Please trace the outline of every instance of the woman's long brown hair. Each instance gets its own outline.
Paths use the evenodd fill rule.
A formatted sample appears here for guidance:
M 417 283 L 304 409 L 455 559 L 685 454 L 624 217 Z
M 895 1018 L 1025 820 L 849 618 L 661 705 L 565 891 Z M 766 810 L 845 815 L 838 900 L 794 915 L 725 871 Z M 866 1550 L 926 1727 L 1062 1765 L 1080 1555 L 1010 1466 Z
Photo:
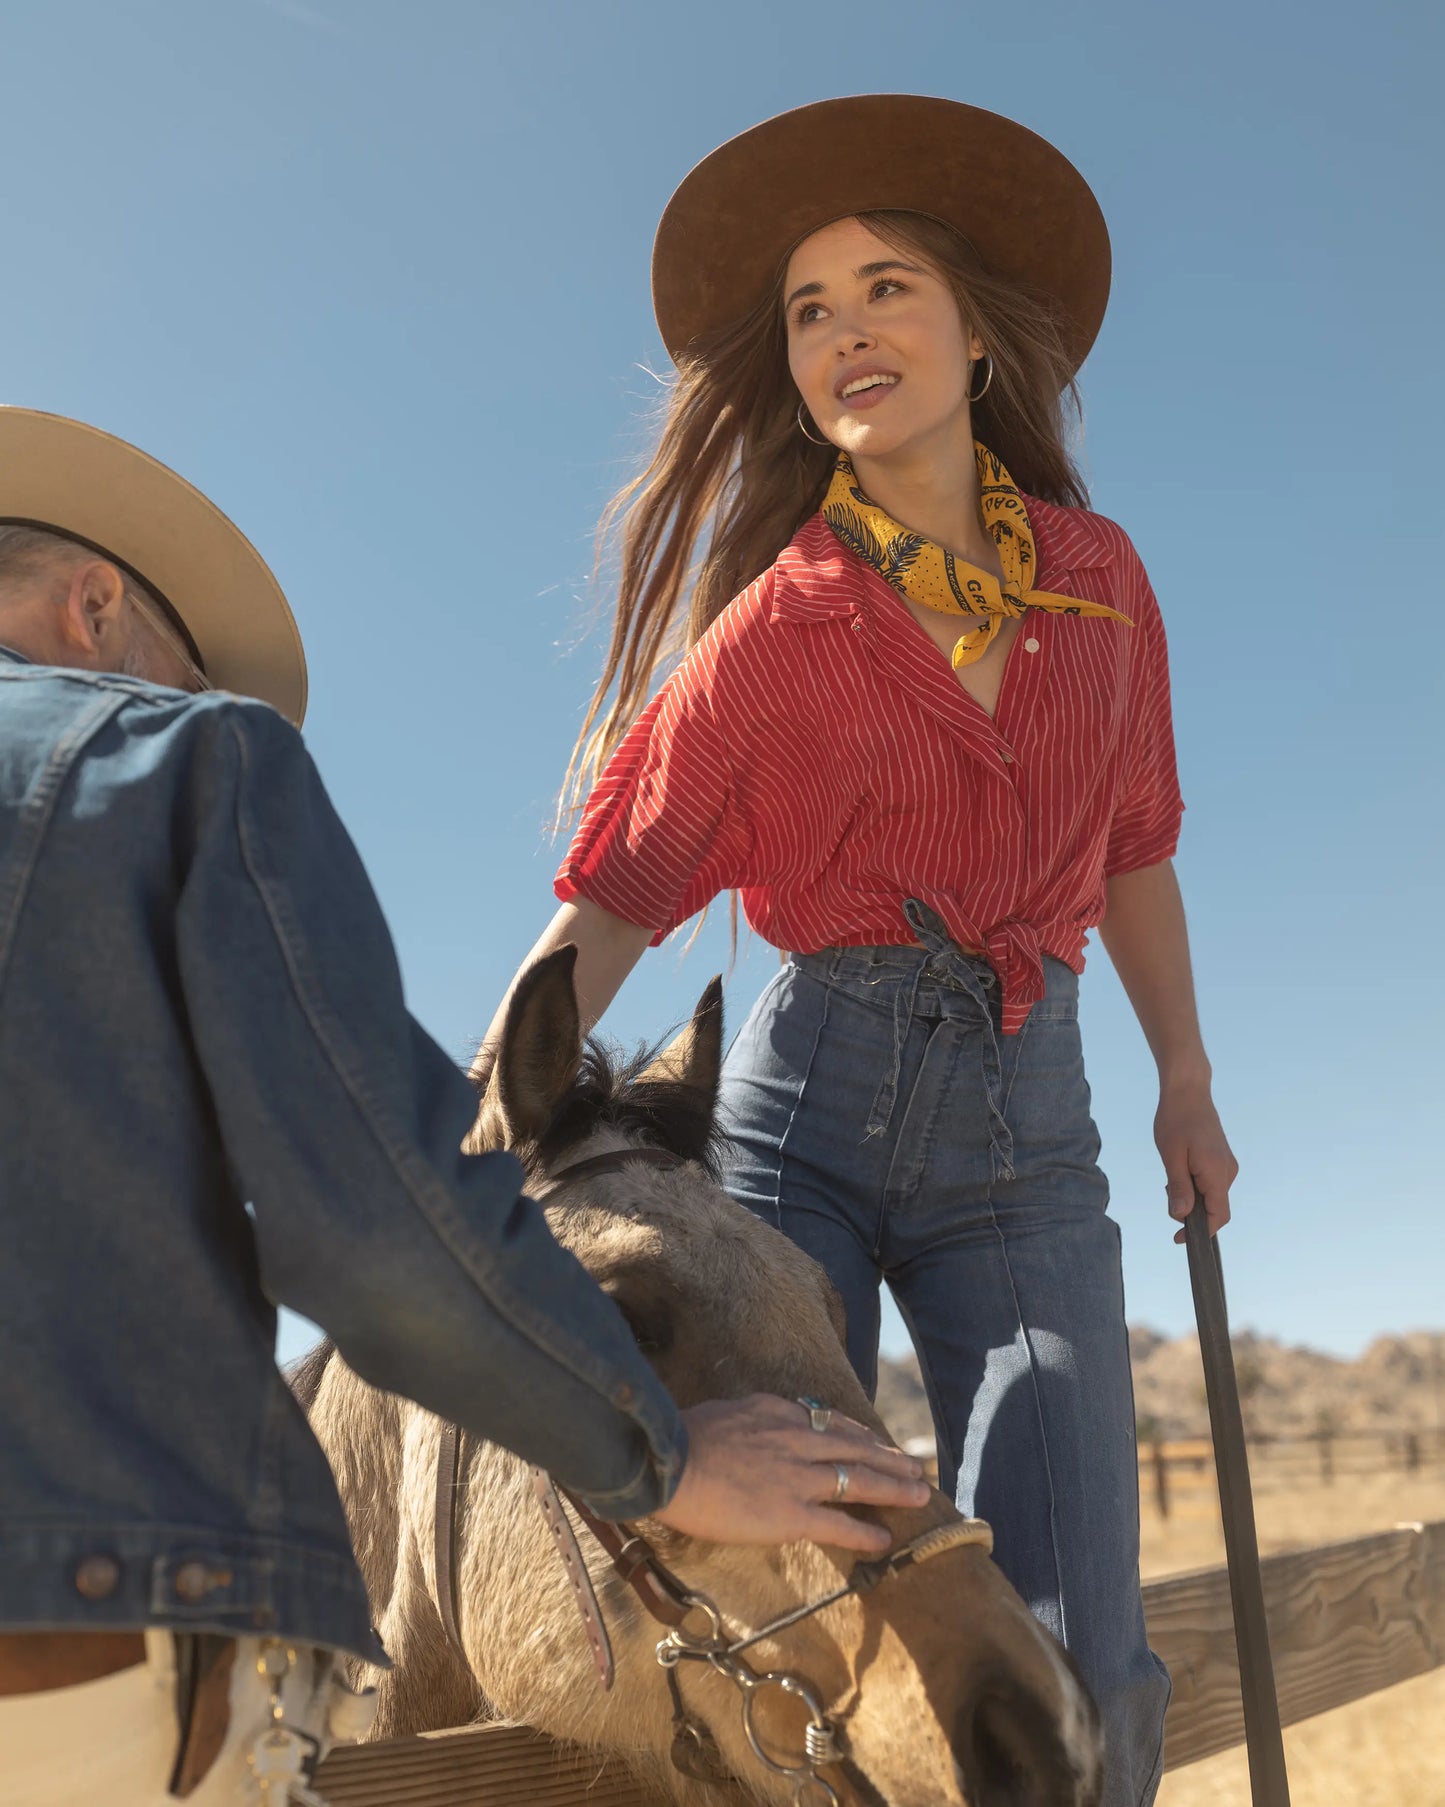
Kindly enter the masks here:
M 644 707 L 662 665 L 693 647 L 731 599 L 768 568 L 823 499 L 837 454 L 834 446 L 812 444 L 798 428 L 798 395 L 788 368 L 781 269 L 771 290 L 747 316 L 702 344 L 679 366 L 655 452 L 646 469 L 611 501 L 600 528 L 603 544 L 621 538 L 619 594 L 607 656 L 568 769 L 564 802 L 580 805 L 617 744 Z M 969 243 L 947 225 L 923 214 L 890 211 L 859 214 L 860 223 L 891 245 L 930 264 L 951 287 L 965 323 L 978 334 L 994 364 L 986 395 L 972 407 L 974 429 L 1026 493 L 1066 506 L 1086 506 L 1087 492 L 1066 444 L 1066 406 L 1077 418 L 1078 398 L 1055 304 L 985 271 Z

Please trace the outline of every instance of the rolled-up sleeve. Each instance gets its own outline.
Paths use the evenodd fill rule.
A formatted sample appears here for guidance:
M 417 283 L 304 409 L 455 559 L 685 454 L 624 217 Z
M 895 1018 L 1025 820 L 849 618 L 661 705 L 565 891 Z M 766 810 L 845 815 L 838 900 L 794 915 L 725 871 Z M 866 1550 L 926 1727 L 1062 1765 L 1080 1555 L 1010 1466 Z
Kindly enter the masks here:
M 545 1467 L 610 1518 L 650 1513 L 670 1497 L 687 1451 L 681 1418 L 610 1300 L 550 1233 L 541 1210 L 521 1193 L 521 1169 L 510 1154 L 466 1155 L 461 1147 L 476 1115 L 476 1094 L 462 1073 L 406 1011 L 391 938 L 361 863 L 295 730 L 262 706 L 219 700 L 194 768 L 194 843 L 178 916 L 179 976 L 235 1187 L 252 1204 L 260 1281 L 269 1297 L 318 1322 L 361 1376 Z
M 1135 626 L 1129 637 L 1131 655 L 1117 803 L 1110 823 L 1105 860 L 1105 877 L 1112 877 L 1171 859 L 1177 847 L 1183 806 L 1177 774 L 1166 636 L 1157 600 L 1141 563 L 1130 550 L 1133 580 L 1127 610 Z
M 712 706 L 716 643 L 706 639 L 665 685 L 618 746 L 593 791 L 555 883 L 556 894 L 564 903 L 580 895 L 621 919 L 653 931 L 655 943 L 719 894 L 742 883 L 752 836 L 738 801 L 732 759 Z

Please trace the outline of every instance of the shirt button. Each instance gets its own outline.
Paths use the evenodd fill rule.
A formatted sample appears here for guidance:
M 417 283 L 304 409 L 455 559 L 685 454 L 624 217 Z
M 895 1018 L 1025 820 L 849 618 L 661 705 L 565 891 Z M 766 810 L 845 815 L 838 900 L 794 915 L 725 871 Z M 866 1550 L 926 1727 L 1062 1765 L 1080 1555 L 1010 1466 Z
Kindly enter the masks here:
M 82 1559 L 75 1572 L 74 1583 L 77 1592 L 86 1599 L 97 1601 L 106 1599 L 113 1595 L 120 1581 L 120 1566 L 115 1558 L 105 1555 L 93 1555 Z
M 1040 648 L 1040 643 L 1037 638 L 1031 637 L 1024 641 L 1024 650 L 1030 654 L 1037 653 Z
M 854 616 L 851 624 L 852 628 L 855 633 L 860 633 L 864 631 L 864 624 L 861 616 Z
M 1000 757 L 1003 763 L 1008 764 L 1014 763 L 1014 756 L 1008 751 L 1004 749 L 1000 749 Z

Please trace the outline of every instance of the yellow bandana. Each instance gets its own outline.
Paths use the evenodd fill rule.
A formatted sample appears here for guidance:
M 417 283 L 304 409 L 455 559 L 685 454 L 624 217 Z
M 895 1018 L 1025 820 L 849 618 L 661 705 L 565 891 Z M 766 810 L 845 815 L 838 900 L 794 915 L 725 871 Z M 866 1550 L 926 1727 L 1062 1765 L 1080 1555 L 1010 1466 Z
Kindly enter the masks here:
M 1106 605 L 1034 589 L 1035 548 L 1024 502 L 1000 460 L 975 441 L 982 518 L 997 547 L 1004 574 L 1002 587 L 996 577 L 899 524 L 861 491 L 848 455 L 841 452 L 821 511 L 840 541 L 905 597 L 939 612 L 984 617 L 982 626 L 965 631 L 954 646 L 951 663 L 957 668 L 979 660 L 997 635 L 1003 619 L 1020 617 L 1029 606 L 1057 613 L 1105 617 L 1133 625 L 1126 616 Z

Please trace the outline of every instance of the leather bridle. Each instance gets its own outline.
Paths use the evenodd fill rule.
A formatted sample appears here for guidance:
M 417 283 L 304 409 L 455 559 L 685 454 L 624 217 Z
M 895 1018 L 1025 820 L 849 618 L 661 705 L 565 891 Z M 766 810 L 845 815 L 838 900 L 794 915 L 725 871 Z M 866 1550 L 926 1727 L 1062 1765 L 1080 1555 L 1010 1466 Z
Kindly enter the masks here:
M 678 1671 L 684 1662 L 704 1662 L 740 1689 L 744 1732 L 755 1757 L 770 1770 L 793 1781 L 793 1807 L 840 1807 L 835 1789 L 817 1772 L 826 1766 L 839 1765 L 867 1795 L 874 1793 L 840 1748 L 837 1725 L 825 1714 L 817 1691 L 801 1677 L 785 1671 L 758 1672 L 744 1657 L 747 1651 L 847 1598 L 866 1595 L 891 1576 L 960 1546 L 992 1548 L 991 1528 L 982 1520 L 967 1519 L 935 1527 L 875 1560 L 858 1560 L 843 1586 L 794 1608 L 745 1635 L 734 1635 L 718 1606 L 706 1595 L 689 1588 L 663 1563 L 648 1540 L 630 1526 L 598 1518 L 579 1498 L 557 1487 L 544 1470 L 531 1469 L 534 1490 L 572 1587 L 601 1687 L 612 1687 L 616 1668 L 607 1626 L 568 1512 L 568 1505 L 602 1548 L 615 1572 L 666 1634 L 656 1646 L 656 1659 L 667 1675 L 673 1713 L 672 1763 L 684 1775 L 711 1783 L 735 1779 L 707 1726 L 688 1711 L 682 1696 Z M 447 1639 L 471 1672 L 458 1622 L 456 1572 L 458 1529 L 456 1502 L 462 1466 L 461 1432 L 456 1424 L 443 1424 L 439 1440 L 434 1524 L 436 1603 Z M 770 1687 L 795 1697 L 809 1712 L 802 1763 L 781 1763 L 765 1748 L 754 1722 L 756 1699 Z M 684 1164 L 683 1158 L 659 1148 L 629 1147 L 582 1160 L 555 1173 L 544 1197 L 563 1186 L 639 1163 L 671 1169 Z
M 434 1550 L 436 1603 L 447 1640 L 466 1663 L 467 1659 L 458 1624 L 456 1570 L 458 1485 L 461 1477 L 461 1430 L 456 1424 L 443 1422 L 439 1438 L 434 1509 Z M 612 1686 L 613 1668 L 610 1644 L 586 1567 L 570 1527 L 542 1470 L 533 1469 L 539 1498 L 558 1543 L 560 1555 L 575 1591 L 603 1688 Z M 566 1186 L 636 1165 L 649 1165 L 669 1171 L 685 1164 L 684 1158 L 663 1148 L 629 1146 L 577 1161 L 551 1175 L 545 1190 L 533 1194 L 540 1202 Z

